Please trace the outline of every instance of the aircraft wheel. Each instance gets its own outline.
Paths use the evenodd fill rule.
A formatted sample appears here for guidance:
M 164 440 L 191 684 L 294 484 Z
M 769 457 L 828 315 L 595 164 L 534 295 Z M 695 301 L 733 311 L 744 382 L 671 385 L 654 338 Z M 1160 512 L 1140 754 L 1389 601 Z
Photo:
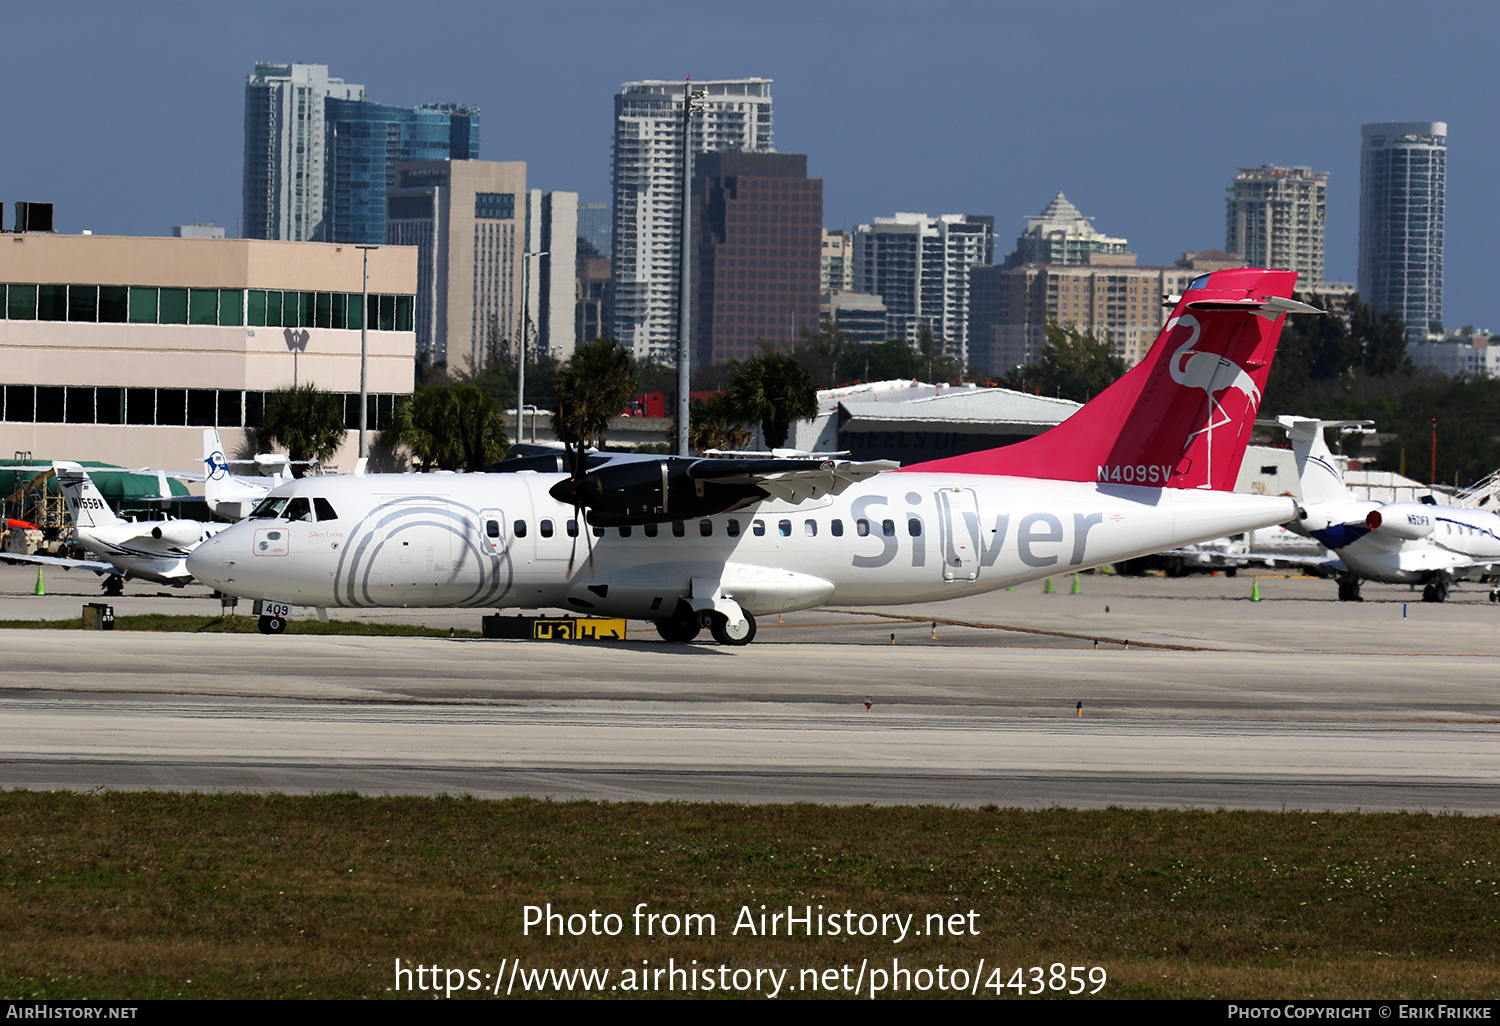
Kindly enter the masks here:
M 721 614 L 715 614 L 710 627 L 712 635 L 717 642 L 724 645 L 741 646 L 749 644 L 756 635 L 756 624 L 752 615 L 742 610 L 743 622 L 736 627 L 731 627 L 728 618 Z
M 656 629 L 663 640 L 673 643 L 687 643 L 693 641 L 699 635 L 701 628 L 695 618 L 674 617 L 654 622 Z
M 105 577 L 102 586 L 102 593 L 108 597 L 118 597 L 123 595 L 124 587 L 124 581 L 122 577 L 112 574 Z
M 286 629 L 286 619 L 279 617 L 270 617 L 264 616 L 259 618 L 258 625 L 260 633 L 271 635 L 279 635 L 284 633 Z
M 1238 567 L 1229 567 L 1224 570 L 1224 575 L 1229 578 L 1233 578 L 1237 576 L 1238 571 Z
M 1446 577 L 1436 580 L 1433 585 L 1435 602 L 1444 602 L 1449 597 L 1450 589 L 1450 583 Z

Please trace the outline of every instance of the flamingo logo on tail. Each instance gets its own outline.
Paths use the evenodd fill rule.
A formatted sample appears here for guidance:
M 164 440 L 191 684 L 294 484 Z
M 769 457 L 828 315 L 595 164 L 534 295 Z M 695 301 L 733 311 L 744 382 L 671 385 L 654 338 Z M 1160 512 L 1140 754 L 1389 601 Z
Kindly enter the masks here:
M 1201 336 L 1201 324 L 1192 314 L 1184 314 L 1168 322 L 1168 333 L 1180 324 L 1191 329 L 1189 337 L 1179 346 L 1170 359 L 1169 370 L 1173 380 L 1184 387 L 1203 391 L 1211 409 L 1205 426 L 1189 434 L 1184 447 L 1184 452 L 1200 434 L 1207 433 L 1207 475 L 1204 487 L 1212 487 L 1213 430 L 1234 422 L 1214 394 L 1231 390 L 1240 391 L 1252 405 L 1259 405 L 1261 392 L 1249 374 L 1240 366 L 1220 355 L 1211 352 L 1197 351 L 1193 347 Z

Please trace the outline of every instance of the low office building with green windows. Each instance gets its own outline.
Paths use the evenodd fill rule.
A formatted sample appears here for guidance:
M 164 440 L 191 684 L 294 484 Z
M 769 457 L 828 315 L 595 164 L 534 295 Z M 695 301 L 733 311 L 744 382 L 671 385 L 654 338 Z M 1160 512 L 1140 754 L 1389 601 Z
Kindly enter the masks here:
M 0 452 L 188 470 L 201 468 L 202 427 L 217 427 L 230 455 L 248 451 L 270 390 L 308 382 L 343 396 L 349 438 L 335 461 L 335 469 L 352 469 L 357 449 L 362 328 L 368 325 L 368 424 L 372 431 L 389 425 L 396 398 L 411 392 L 414 381 L 416 250 L 406 246 L 368 250 L 368 300 L 363 285 L 365 251 L 351 245 L 253 240 L 112 237 L 21 233 L 0 237 Z

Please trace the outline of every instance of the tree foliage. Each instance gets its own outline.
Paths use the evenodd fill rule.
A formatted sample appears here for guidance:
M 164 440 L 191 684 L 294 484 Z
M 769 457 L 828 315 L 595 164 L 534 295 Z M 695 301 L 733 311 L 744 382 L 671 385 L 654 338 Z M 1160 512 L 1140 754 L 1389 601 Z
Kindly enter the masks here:
M 1406 327 L 1394 309 L 1377 314 L 1355 296 L 1350 298 L 1347 319 L 1337 315 L 1287 315 L 1269 377 L 1262 409 L 1263 414 L 1304 414 L 1328 401 L 1340 398 L 1357 398 L 1404 392 L 1415 384 L 1413 368 L 1406 354 Z M 1313 296 L 1306 299 L 1309 304 L 1328 311 L 1331 305 L 1324 297 Z
M 257 451 L 265 452 L 279 446 L 285 449 L 291 460 L 325 463 L 331 460 L 345 440 L 347 431 L 342 400 L 337 395 L 319 390 L 314 384 L 284 387 L 270 392 L 266 398 L 262 423 L 256 432 Z M 300 477 L 304 470 L 294 467 L 294 472 Z
M 789 356 L 777 353 L 766 353 L 749 359 L 736 370 L 725 394 L 728 411 L 737 419 L 760 422 L 765 443 L 771 449 L 785 446 L 792 421 L 814 417 L 817 412 L 817 387 L 808 371 Z
M 1124 360 L 1117 355 L 1113 344 L 1074 327 L 1050 323 L 1045 328 L 1046 339 L 1041 348 L 1036 362 L 1023 368 L 1023 378 L 1029 384 L 1049 393 L 1083 401 L 1099 393 L 1119 378 L 1127 369 Z
M 689 445 L 692 452 L 700 453 L 712 449 L 737 451 L 748 449 L 752 442 L 752 438 L 743 421 L 732 413 L 726 396 L 721 393 L 704 400 L 694 398 L 690 400 L 690 416 Z
M 574 445 L 603 448 L 609 419 L 619 415 L 639 391 L 635 362 L 630 351 L 613 340 L 597 339 L 577 348 L 571 358 L 558 371 L 553 384 L 556 399 L 555 428 L 559 439 Z
M 965 369 L 956 345 L 935 336 L 928 324 L 924 322 L 918 328 L 916 347 L 922 366 L 922 379 L 930 383 L 958 383 L 965 379 Z
M 397 404 L 392 432 L 411 452 L 414 460 L 422 471 L 437 469 L 478 472 L 504 456 L 509 444 L 504 428 L 503 413 L 491 397 L 474 383 L 420 388 Z

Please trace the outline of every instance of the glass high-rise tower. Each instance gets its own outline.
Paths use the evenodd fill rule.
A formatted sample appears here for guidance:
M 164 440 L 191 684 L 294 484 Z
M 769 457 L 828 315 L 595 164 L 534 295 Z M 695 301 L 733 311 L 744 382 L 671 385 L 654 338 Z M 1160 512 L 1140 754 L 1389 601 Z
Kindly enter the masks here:
M 477 108 L 452 105 L 401 108 L 365 101 L 365 87 L 329 77 L 326 65 L 257 64 L 246 85 L 242 234 L 247 238 L 377 244 L 385 242 L 385 191 L 394 184 L 395 164 L 407 160 L 478 159 L 479 121 Z
M 643 81 L 624 84 L 615 98 L 615 129 L 613 149 L 613 198 L 612 269 L 614 289 L 613 335 L 637 355 L 676 365 L 678 325 L 681 205 L 682 106 L 686 83 L 679 81 Z M 692 118 L 692 152 L 714 151 L 773 152 L 771 79 L 747 79 L 692 82 L 693 92 L 703 91 L 701 112 Z
M 1360 221 L 1358 293 L 1377 312 L 1392 308 L 1399 311 L 1407 326 L 1408 338 L 1420 338 L 1441 329 L 1443 297 L 1443 258 L 1447 125 L 1441 121 L 1416 123 L 1375 123 L 1362 125 Z

